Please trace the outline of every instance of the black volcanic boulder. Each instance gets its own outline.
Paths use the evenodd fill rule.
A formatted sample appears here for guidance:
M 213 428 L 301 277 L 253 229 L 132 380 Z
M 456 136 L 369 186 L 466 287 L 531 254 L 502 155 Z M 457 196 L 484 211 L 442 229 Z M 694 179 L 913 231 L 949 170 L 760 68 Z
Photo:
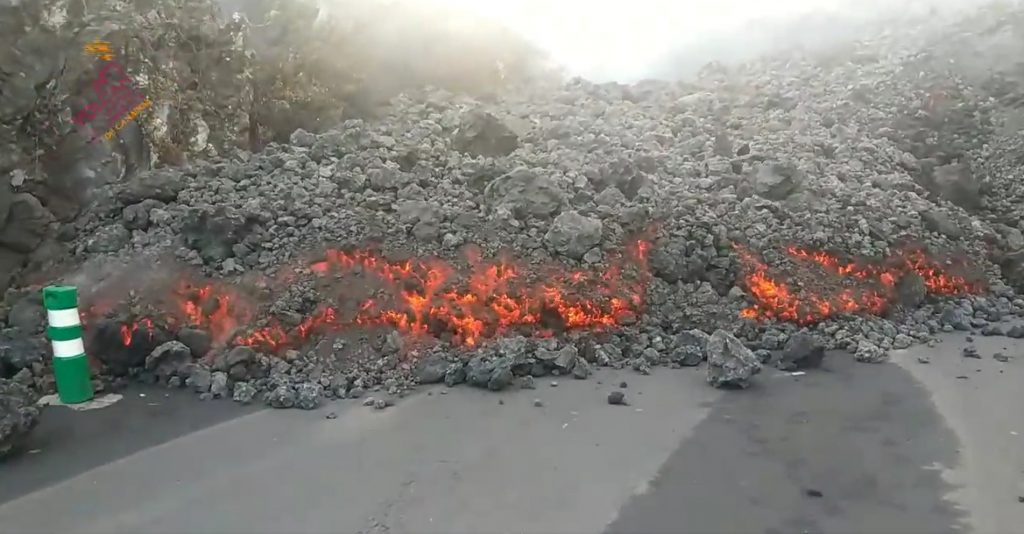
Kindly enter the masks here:
M 10 380 L 0 379 L 0 458 L 14 451 L 23 443 L 29 432 L 37 426 L 41 411 L 35 404 L 36 397 L 29 388 Z

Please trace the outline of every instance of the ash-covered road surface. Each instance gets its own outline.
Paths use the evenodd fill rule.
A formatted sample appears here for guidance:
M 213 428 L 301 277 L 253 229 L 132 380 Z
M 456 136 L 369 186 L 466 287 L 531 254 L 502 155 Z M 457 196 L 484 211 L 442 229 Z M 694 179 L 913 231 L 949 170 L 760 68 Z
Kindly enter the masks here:
M 963 336 L 951 336 L 937 348 L 920 347 L 894 354 L 895 364 L 864 365 L 843 354 L 830 355 L 823 369 L 798 377 L 768 370 L 751 390 L 725 395 L 704 385 L 702 371 L 665 369 L 644 377 L 632 372 L 601 372 L 595 381 L 560 380 L 557 388 L 544 381 L 537 388 L 498 395 L 468 388 L 422 392 L 382 412 L 350 402 L 303 414 L 266 410 L 244 415 L 108 462 L 39 490 L 39 474 L 70 468 L 55 451 L 22 457 L 14 470 L 0 469 L 7 503 L 0 505 L 0 521 L 6 532 L 553 532 L 576 533 L 726 532 L 777 533 L 806 532 L 1018 532 L 1024 522 L 1022 446 L 1024 419 L 1019 410 L 1024 346 L 1001 337 L 975 339 L 981 359 L 962 358 Z M 105 449 L 131 451 L 130 442 L 158 441 L 107 417 L 110 436 L 104 441 L 94 427 L 80 439 L 48 444 L 70 455 L 101 457 Z M 610 406 L 604 399 L 623 380 L 629 406 Z M 996 351 L 1014 357 L 1004 363 L 991 358 Z M 72 427 L 86 420 L 85 413 L 67 420 Z M 151 430 L 176 425 L 168 418 Z M 174 419 L 196 415 L 179 409 Z

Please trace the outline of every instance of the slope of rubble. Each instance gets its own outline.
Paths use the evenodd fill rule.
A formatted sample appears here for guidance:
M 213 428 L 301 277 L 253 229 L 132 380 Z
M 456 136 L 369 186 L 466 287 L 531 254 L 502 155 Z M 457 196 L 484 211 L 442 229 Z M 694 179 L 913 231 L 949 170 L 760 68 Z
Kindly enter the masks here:
M 239 149 L 184 167 L 151 170 L 93 190 L 89 209 L 60 230 L 75 257 L 47 272 L 81 288 L 90 353 L 102 364 L 104 388 L 132 377 L 244 402 L 261 400 L 275 407 L 314 408 L 326 397 L 357 398 L 381 389 L 369 403 L 383 407 L 416 383 L 463 383 L 498 390 L 551 374 L 586 378 L 595 366 L 631 367 L 644 374 L 657 365 L 694 366 L 709 360 L 708 381 L 716 387 L 745 387 L 764 363 L 787 367 L 827 349 L 845 349 L 864 362 L 884 361 L 888 350 L 929 342 L 941 331 L 978 329 L 1024 338 L 1021 328 L 1002 330 L 1002 319 L 1024 315 L 1024 227 L 1021 173 L 1024 133 L 1011 125 L 1023 94 L 1020 64 L 967 72 L 949 61 L 951 51 L 1021 46 L 1024 10 L 1000 6 L 944 27 L 890 28 L 842 53 L 773 56 L 741 66 L 708 65 L 696 80 L 619 85 L 572 80 L 558 86 L 530 86 L 486 102 L 437 90 L 404 93 L 376 120 L 347 120 L 319 134 L 297 129 L 286 144 L 272 143 L 256 154 Z M 42 346 L 31 346 L 44 325 L 36 287 L 8 295 L 8 344 L 21 343 L 19 360 L 3 361 L 3 375 L 46 392 L 53 388 Z

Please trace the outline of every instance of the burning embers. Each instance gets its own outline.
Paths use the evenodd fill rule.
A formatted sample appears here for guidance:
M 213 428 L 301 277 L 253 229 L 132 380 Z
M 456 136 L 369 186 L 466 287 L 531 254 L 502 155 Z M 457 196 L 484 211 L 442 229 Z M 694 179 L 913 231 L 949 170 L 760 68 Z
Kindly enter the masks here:
M 937 295 L 957 295 L 978 293 L 986 290 L 983 282 L 973 281 L 961 273 L 968 271 L 965 262 L 941 261 L 931 258 L 922 248 L 908 248 L 893 256 L 877 262 L 862 262 L 845 261 L 834 255 L 792 246 L 785 251 L 793 260 L 815 269 L 813 276 L 807 278 L 818 281 L 810 288 L 780 281 L 759 257 L 744 247 L 736 244 L 735 248 L 741 259 L 745 271 L 744 282 L 755 303 L 741 312 L 741 316 L 752 319 L 775 319 L 793 322 L 803 325 L 815 323 L 839 314 L 856 313 L 882 314 L 906 292 L 906 288 L 916 283 L 921 285 L 922 293 Z
M 390 326 L 406 334 L 433 337 L 472 347 L 484 339 L 512 331 L 543 336 L 570 329 L 603 329 L 633 323 L 641 310 L 648 280 L 647 257 L 649 242 L 636 241 L 604 271 L 568 271 L 556 268 L 531 272 L 509 261 L 485 262 L 471 250 L 467 265 L 461 267 L 438 260 L 390 260 L 375 252 L 328 250 L 307 267 L 317 280 L 318 294 L 331 297 L 304 317 L 273 318 L 257 323 L 256 302 L 231 286 L 181 283 L 170 292 L 171 301 L 155 305 L 164 315 L 119 322 L 119 339 L 124 347 L 148 346 L 163 331 L 174 332 L 186 327 L 208 331 L 215 346 L 229 343 L 273 351 L 300 346 L 313 335 L 352 328 Z M 103 338 L 113 341 L 114 337 L 108 333 Z

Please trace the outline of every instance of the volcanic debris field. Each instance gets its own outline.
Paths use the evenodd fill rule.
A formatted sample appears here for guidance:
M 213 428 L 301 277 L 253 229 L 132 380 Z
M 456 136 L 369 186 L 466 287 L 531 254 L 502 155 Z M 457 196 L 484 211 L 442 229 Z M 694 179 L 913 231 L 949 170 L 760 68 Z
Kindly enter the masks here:
M 378 121 L 349 120 L 319 135 L 297 129 L 286 144 L 271 144 L 259 153 L 239 151 L 184 167 L 149 170 L 94 190 L 94 203 L 64 231 L 76 261 L 59 282 L 79 285 L 87 350 L 97 365 L 96 388 L 110 390 L 133 380 L 195 390 L 200 396 L 311 410 L 330 398 L 358 399 L 382 409 L 418 384 L 445 382 L 499 390 L 532 387 L 536 378 L 553 375 L 586 379 L 595 367 L 633 368 L 706 366 L 710 385 L 745 388 L 765 364 L 790 369 L 819 362 L 823 349 L 843 349 L 864 363 L 885 361 L 890 350 L 931 342 L 943 331 L 962 330 L 1024 338 L 1024 330 L 998 324 L 1024 312 L 1024 182 L 1021 175 L 1024 135 L 1005 123 L 1022 112 L 1021 66 L 960 73 L 950 58 L 998 45 L 992 35 L 1020 35 L 1024 17 L 1019 11 L 985 12 L 947 26 L 909 23 L 838 53 L 786 54 L 738 66 L 708 65 L 694 81 L 596 84 L 581 80 L 517 89 L 487 103 L 431 89 L 400 96 Z M 14 293 L 0 354 L 4 387 L 54 391 L 38 285 Z

